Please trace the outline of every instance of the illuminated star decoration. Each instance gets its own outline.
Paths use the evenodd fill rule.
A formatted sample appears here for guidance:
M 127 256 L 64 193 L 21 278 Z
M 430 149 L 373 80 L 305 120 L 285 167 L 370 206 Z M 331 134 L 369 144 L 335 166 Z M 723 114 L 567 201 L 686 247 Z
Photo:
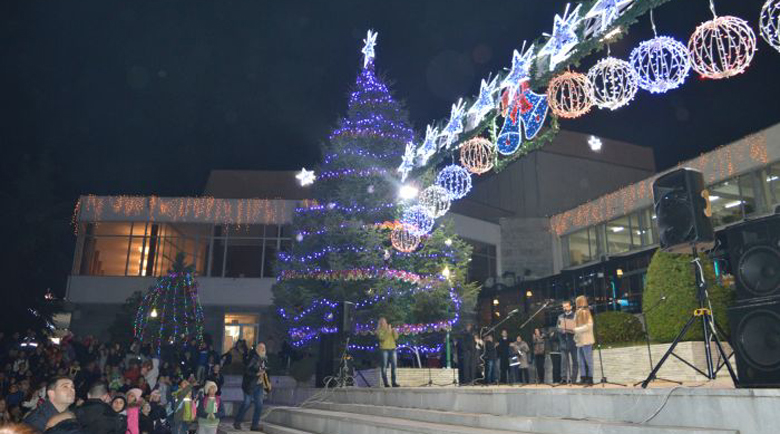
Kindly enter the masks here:
M 465 103 L 462 98 L 456 103 L 452 105 L 451 114 L 448 124 L 442 129 L 439 146 L 449 149 L 450 145 L 455 141 L 459 133 L 463 132 L 463 120 Z
M 300 172 L 296 176 L 296 178 L 299 182 L 301 186 L 307 186 L 313 184 L 316 178 L 314 171 L 309 171 L 304 168 L 302 168 Z
M 496 102 L 494 97 L 497 87 L 497 77 L 489 82 L 483 79 L 480 86 L 480 92 L 478 97 L 474 104 L 470 107 L 467 113 L 474 121 L 475 123 L 479 123 L 485 115 L 496 107 Z
M 585 35 L 589 37 L 593 34 L 601 33 L 605 32 L 608 28 L 621 14 L 624 10 L 632 4 L 634 0 L 598 0 L 583 18 L 583 20 L 590 20 Z
M 513 93 L 516 89 L 521 81 L 528 78 L 534 49 L 533 43 L 527 50 L 524 50 L 522 55 L 516 49 L 513 54 L 512 68 L 507 76 L 502 81 L 499 87 L 501 89 L 509 88 L 510 90 L 508 97 L 510 101 L 515 97 Z
M 406 145 L 406 149 L 404 154 L 402 158 L 402 162 L 397 170 L 401 173 L 401 181 L 404 182 L 407 177 L 409 172 L 413 169 L 414 165 L 415 153 L 415 148 L 414 144 L 410 142 Z
M 578 5 L 570 15 L 569 10 L 570 4 L 567 4 L 563 17 L 555 15 L 553 31 L 552 35 L 545 34 L 549 39 L 539 52 L 539 56 L 549 55 L 549 70 L 553 71 L 557 65 L 569 57 L 571 51 L 578 43 L 578 38 L 575 32 L 578 22 L 578 16 L 581 5 Z
M 364 69 L 371 63 L 375 56 L 375 52 L 374 48 L 376 44 L 376 39 L 379 33 L 368 30 L 366 39 L 363 40 L 364 44 L 365 44 L 361 52 L 364 54 Z
M 435 154 L 437 150 L 437 141 L 439 134 L 438 129 L 428 125 L 427 127 L 425 139 L 423 143 L 417 150 L 417 155 L 420 159 L 419 167 L 426 165 L 431 156 Z

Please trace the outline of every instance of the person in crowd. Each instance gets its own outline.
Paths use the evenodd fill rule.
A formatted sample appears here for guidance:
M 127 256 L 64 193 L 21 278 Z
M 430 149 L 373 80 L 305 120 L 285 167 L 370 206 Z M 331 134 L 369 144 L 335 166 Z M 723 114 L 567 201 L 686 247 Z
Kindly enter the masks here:
M 82 429 L 74 414 L 69 411 L 65 411 L 51 417 L 46 424 L 44 434 L 86 434 Z
M 139 417 L 139 430 L 141 434 L 152 434 L 154 427 L 154 421 L 151 415 L 151 406 L 147 401 L 142 401 L 140 408 Z
M 509 375 L 510 369 L 509 362 L 511 341 L 509 338 L 507 329 L 502 329 L 500 335 L 501 337 L 497 344 L 498 357 L 496 370 L 498 371 L 499 377 L 499 382 L 505 384 L 509 384 L 510 380 Z
M 0 398 L 0 425 L 10 423 L 12 422 L 12 418 L 10 413 L 7 407 L 5 399 Z
M 533 336 L 533 343 L 534 363 L 536 370 L 536 384 L 544 384 L 545 370 L 546 348 L 546 339 L 540 328 L 535 328 Z
M 252 417 L 251 431 L 260 431 L 259 421 L 262 411 L 263 397 L 264 391 L 262 381 L 262 376 L 266 374 L 267 364 L 267 357 L 265 344 L 261 342 L 256 345 L 255 350 L 250 353 L 246 359 L 242 381 L 242 389 L 244 396 L 243 402 L 236 416 L 234 423 L 234 429 L 241 429 L 241 424 L 248 409 L 254 402 L 254 411 Z
M 128 434 L 140 434 L 140 409 L 143 403 L 142 398 L 143 393 L 141 389 L 133 388 L 128 391 L 126 396 L 127 400 L 126 414 L 127 416 L 127 430 Z
M 593 384 L 593 354 L 592 350 L 595 340 L 593 329 L 593 318 L 588 305 L 586 296 L 578 296 L 575 300 L 576 307 L 575 324 L 575 340 L 577 351 L 577 358 L 579 361 L 579 368 L 581 375 L 581 382 L 584 384 Z
M 497 345 L 495 343 L 492 335 L 488 334 L 484 338 L 485 353 L 484 357 L 485 363 L 485 373 L 484 384 L 493 384 L 497 383 L 498 377 L 497 367 L 498 359 Z
M 28 414 L 24 420 L 27 424 L 40 431 L 45 430 L 47 421 L 53 416 L 67 410 L 75 401 L 75 397 L 76 393 L 73 381 L 67 377 L 56 377 L 47 384 L 47 400 L 43 403 L 35 410 Z
M 459 384 L 464 385 L 468 385 L 472 383 L 474 378 L 476 359 L 476 349 L 473 334 L 473 323 L 467 323 L 464 330 L 460 333 L 456 341 L 457 347 L 459 371 Z
M 217 385 L 218 390 L 217 391 L 217 396 L 221 396 L 222 391 L 222 387 L 224 383 L 224 377 L 221 371 L 221 364 L 214 364 L 212 367 L 210 372 L 206 379 L 213 382 Z
M 206 381 L 203 389 L 204 393 L 203 397 L 199 401 L 197 410 L 198 422 L 197 434 L 216 434 L 220 419 L 224 417 L 224 410 L 222 406 L 220 397 L 217 394 L 218 389 L 217 384 L 212 381 Z
M 575 314 L 570 301 L 567 300 L 562 303 L 563 313 L 558 317 L 557 326 L 557 331 L 559 336 L 562 361 L 561 365 L 562 377 L 562 381 L 571 384 L 576 381 L 578 372 L 577 355 L 576 346 L 574 340 Z
M 166 410 L 163 404 L 161 403 L 162 395 L 158 388 L 150 394 L 148 405 L 149 405 L 149 411 L 148 416 L 152 422 L 152 433 L 156 434 L 169 433 Z
M 193 405 L 194 405 L 192 397 L 193 386 L 186 380 L 182 380 L 177 391 L 173 393 L 173 408 L 174 412 L 173 417 L 173 429 L 172 434 L 187 434 L 188 432 L 190 423 L 194 420 L 193 415 Z
M 398 338 L 398 332 L 387 322 L 386 318 L 382 317 L 378 320 L 377 328 L 375 333 L 379 342 L 379 346 L 382 356 L 381 373 L 384 387 L 389 387 L 386 370 L 389 362 L 391 370 L 391 375 L 392 387 L 399 387 L 396 380 L 397 354 L 396 341 Z
M 110 397 L 106 384 L 100 381 L 92 384 L 87 394 L 87 399 L 82 406 L 76 408 L 74 412 L 77 419 L 87 434 L 125 434 L 126 426 L 109 403 Z
M 529 366 L 529 348 L 528 344 L 524 341 L 521 334 L 518 334 L 514 343 L 514 347 L 519 360 L 518 371 L 518 377 L 517 379 L 519 383 L 529 383 L 529 374 L 528 370 Z
M 126 398 L 122 395 L 115 395 L 112 399 L 110 404 L 113 410 L 116 414 L 121 415 L 126 414 L 125 410 L 126 410 L 127 403 Z
M 159 375 L 159 366 L 160 360 L 157 358 L 153 358 L 143 363 L 141 370 L 141 375 L 144 379 L 150 390 L 156 387 Z

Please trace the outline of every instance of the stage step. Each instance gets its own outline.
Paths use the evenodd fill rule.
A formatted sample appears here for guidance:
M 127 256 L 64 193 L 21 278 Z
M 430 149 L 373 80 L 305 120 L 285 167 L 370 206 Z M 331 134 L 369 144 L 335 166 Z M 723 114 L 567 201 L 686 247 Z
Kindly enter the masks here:
M 459 426 L 449 424 L 425 422 L 399 418 L 331 411 L 309 408 L 280 407 L 268 415 L 267 422 L 274 425 L 279 425 L 318 434 L 406 434 L 410 433 L 427 434 L 532 434 L 528 432 L 478 428 Z
M 465 427 L 492 430 L 518 431 L 536 433 L 575 434 L 737 434 L 736 430 L 642 425 L 635 424 L 577 419 L 515 416 L 498 416 L 486 414 L 466 413 L 382 406 L 353 404 L 341 404 L 326 402 L 316 402 L 308 407 L 333 412 L 366 415 L 409 420 L 429 423 L 455 425 Z

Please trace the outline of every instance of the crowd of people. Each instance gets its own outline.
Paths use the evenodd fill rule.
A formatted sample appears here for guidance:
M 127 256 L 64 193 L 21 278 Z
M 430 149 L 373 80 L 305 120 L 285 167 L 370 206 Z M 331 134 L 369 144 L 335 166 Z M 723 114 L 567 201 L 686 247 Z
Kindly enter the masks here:
M 259 397 L 256 391 L 264 386 L 259 379 L 266 369 L 265 347 L 262 343 L 250 350 L 242 340 L 228 353 L 221 355 L 213 350 L 208 340 L 192 340 L 177 348 L 169 347 L 158 353 L 137 341 L 125 347 L 115 343 L 103 343 L 89 336 L 80 338 L 68 335 L 56 343 L 30 330 L 25 334 L 0 335 L 0 429 L 2 433 L 89 434 L 185 434 L 196 430 L 200 434 L 215 433 L 225 411 L 220 397 L 224 383 L 223 366 L 239 363 L 244 374 L 243 388 L 245 400 L 236 419 L 237 428 L 254 400 L 253 430 L 259 431 L 259 417 L 262 407 L 262 391 Z
M 519 332 L 514 339 L 510 338 L 509 331 L 504 328 L 496 338 L 492 334 L 482 335 L 475 330 L 471 324 L 467 324 L 456 340 L 460 385 L 469 385 L 479 382 L 485 384 L 561 383 L 574 384 L 593 384 L 593 356 L 592 349 L 595 342 L 593 330 L 593 319 L 585 296 L 579 296 L 575 301 L 576 311 L 570 301 L 564 301 L 561 306 L 563 311 L 559 317 L 556 326 L 545 330 L 538 328 L 534 330 L 531 342 L 526 342 Z M 551 378 L 545 381 L 547 360 L 551 363 Z

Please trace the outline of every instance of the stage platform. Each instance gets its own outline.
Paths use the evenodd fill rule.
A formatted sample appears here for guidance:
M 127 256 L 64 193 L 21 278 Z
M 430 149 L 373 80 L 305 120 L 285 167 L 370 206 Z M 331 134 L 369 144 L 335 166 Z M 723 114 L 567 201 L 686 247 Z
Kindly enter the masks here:
M 610 386 L 602 388 L 532 386 L 520 387 L 501 386 L 489 387 L 473 386 L 461 387 L 371 388 L 316 389 L 300 390 L 295 395 L 302 400 L 309 399 L 300 406 L 274 406 L 264 418 L 264 432 L 279 434 L 315 433 L 320 434 L 471 433 L 608 434 L 774 434 L 780 431 L 780 389 L 734 389 L 725 378 L 715 382 L 690 384 L 678 387 L 659 384 L 647 389 Z M 226 434 L 239 433 L 226 424 L 219 432 Z

